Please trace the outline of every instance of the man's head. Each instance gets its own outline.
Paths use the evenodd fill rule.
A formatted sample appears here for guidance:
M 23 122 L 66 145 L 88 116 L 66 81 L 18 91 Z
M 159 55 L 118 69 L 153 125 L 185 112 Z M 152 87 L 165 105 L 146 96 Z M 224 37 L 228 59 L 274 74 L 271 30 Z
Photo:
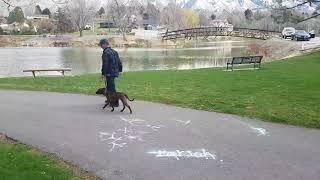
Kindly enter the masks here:
M 107 39 L 101 39 L 99 43 L 99 46 L 103 49 L 104 49 L 108 47 L 109 47 L 109 43 Z

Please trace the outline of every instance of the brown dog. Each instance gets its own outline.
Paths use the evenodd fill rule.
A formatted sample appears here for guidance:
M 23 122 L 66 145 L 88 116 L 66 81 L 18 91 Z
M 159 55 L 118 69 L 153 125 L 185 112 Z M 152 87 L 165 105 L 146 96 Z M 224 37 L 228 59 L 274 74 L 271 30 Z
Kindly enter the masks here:
M 132 110 L 130 106 L 127 101 L 127 100 L 132 101 L 134 101 L 134 99 L 129 99 L 129 97 L 124 93 L 120 92 L 116 92 L 116 93 L 115 97 L 112 98 L 116 98 L 117 100 L 121 100 L 121 101 L 123 105 L 123 109 L 120 111 L 122 112 L 124 111 L 126 107 L 128 107 L 130 111 L 130 114 L 132 114 Z M 110 99 L 112 99 L 111 95 L 107 92 L 106 93 L 106 88 L 99 88 L 96 92 L 96 94 L 103 95 L 108 99 L 105 102 L 105 104 L 103 108 L 104 110 L 109 104 L 112 108 L 111 112 L 115 111 L 114 110 L 114 106 L 111 105 L 113 104 L 109 102 L 111 102 Z

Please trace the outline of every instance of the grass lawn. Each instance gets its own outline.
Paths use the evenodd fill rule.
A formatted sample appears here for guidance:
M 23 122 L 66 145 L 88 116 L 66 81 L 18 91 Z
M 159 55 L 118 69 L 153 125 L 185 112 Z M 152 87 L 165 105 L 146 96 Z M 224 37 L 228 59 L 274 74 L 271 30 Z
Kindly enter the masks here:
M 92 180 L 97 178 L 85 175 L 75 168 L 69 166 L 62 162 L 63 161 L 56 160 L 48 155 L 45 155 L 33 149 L 28 146 L 20 144 L 14 144 L 0 140 L 0 180 L 63 180 L 76 180 L 81 179 Z
M 132 72 L 124 73 L 117 81 L 118 90 L 126 92 L 132 97 L 143 100 L 158 102 L 197 109 L 235 114 L 250 117 L 257 118 L 268 121 L 312 128 L 320 128 L 320 52 L 316 52 L 308 55 L 270 63 L 262 64 L 262 70 L 226 72 L 219 69 L 209 69 L 178 71 L 160 71 Z M 67 92 L 77 93 L 94 94 L 96 89 L 104 84 L 99 81 L 99 74 L 70 77 L 44 77 L 35 79 L 29 78 L 12 78 L 0 79 L 0 88 L 7 89 L 40 90 L 44 91 Z

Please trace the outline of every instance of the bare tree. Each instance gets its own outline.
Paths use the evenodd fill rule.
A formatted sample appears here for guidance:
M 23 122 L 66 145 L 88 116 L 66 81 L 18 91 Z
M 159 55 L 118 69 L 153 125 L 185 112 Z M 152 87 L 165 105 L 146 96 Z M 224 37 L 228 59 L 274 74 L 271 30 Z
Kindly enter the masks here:
M 26 3 L 25 1 L 13 0 L 0 0 L 0 5 L 2 6 L 6 6 L 9 13 L 12 10 L 10 9 L 17 7 L 17 6 L 22 7 L 28 5 L 34 5 L 40 0 L 31 0 Z
M 295 0 L 291 1 L 296 4 L 295 5 L 288 7 L 283 7 L 282 5 L 283 1 L 281 0 L 277 0 L 277 6 L 272 8 L 272 9 L 277 10 L 281 10 L 285 11 L 295 9 L 306 5 L 316 7 L 317 10 L 310 16 L 303 19 L 299 21 L 299 23 L 302 22 L 315 18 L 319 16 L 320 16 L 320 11 L 319 13 L 320 5 L 320 0 Z
M 44 33 L 42 32 L 47 32 L 52 33 L 54 30 L 54 25 L 50 20 L 44 19 L 39 22 L 37 24 L 40 31 L 40 32 Z
M 84 0 L 71 0 L 67 2 L 66 7 L 67 12 L 70 18 L 70 19 L 79 32 L 81 38 L 83 35 L 83 29 L 84 31 L 86 24 L 87 26 L 89 22 L 93 22 L 94 17 L 97 11 L 98 4 L 99 6 L 99 1 L 97 0 L 92 0 L 88 1 Z
M 38 3 L 39 3 L 40 0 L 23 0 L 25 1 L 17 0 L 0 0 L 0 6 L 5 6 L 7 8 L 8 12 L 12 11 L 10 10 L 17 6 L 22 7 L 27 6 L 31 6 L 29 5 L 33 6 Z M 49 0 L 52 1 L 54 4 L 59 5 L 64 5 L 70 0 Z
M 208 26 L 211 19 L 209 16 L 209 14 L 207 13 L 200 12 L 199 15 L 199 25 L 202 26 Z
M 7 6 L 8 11 L 10 11 L 10 9 L 12 6 L 11 2 L 7 0 L 1 0 L 2 3 L 6 6 Z
M 69 17 L 67 15 L 67 13 L 66 13 L 64 8 L 58 8 L 57 12 L 55 14 L 54 18 L 56 21 L 56 27 L 58 32 L 63 33 L 70 32 L 74 32 L 74 26 L 73 26 L 71 21 Z
M 108 15 L 112 18 L 113 22 L 118 26 L 119 30 L 123 37 L 123 40 L 127 41 L 126 34 L 129 30 L 130 27 L 135 23 L 137 15 L 142 14 L 143 10 L 143 7 L 139 0 L 108 0 L 107 7 L 107 11 Z
M 181 8 L 177 7 L 177 5 L 173 3 L 169 3 L 167 6 L 162 9 L 160 19 L 160 23 L 163 25 L 167 26 L 168 29 L 176 29 L 183 28 L 185 27 L 184 16 Z

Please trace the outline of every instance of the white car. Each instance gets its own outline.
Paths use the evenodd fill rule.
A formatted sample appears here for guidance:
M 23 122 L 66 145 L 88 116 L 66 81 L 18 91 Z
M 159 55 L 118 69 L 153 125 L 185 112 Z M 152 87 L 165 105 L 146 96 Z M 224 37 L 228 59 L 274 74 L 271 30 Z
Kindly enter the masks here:
M 286 39 L 286 38 L 290 37 L 290 38 L 294 35 L 295 31 L 295 28 L 289 27 L 285 27 L 282 32 L 282 37 Z

